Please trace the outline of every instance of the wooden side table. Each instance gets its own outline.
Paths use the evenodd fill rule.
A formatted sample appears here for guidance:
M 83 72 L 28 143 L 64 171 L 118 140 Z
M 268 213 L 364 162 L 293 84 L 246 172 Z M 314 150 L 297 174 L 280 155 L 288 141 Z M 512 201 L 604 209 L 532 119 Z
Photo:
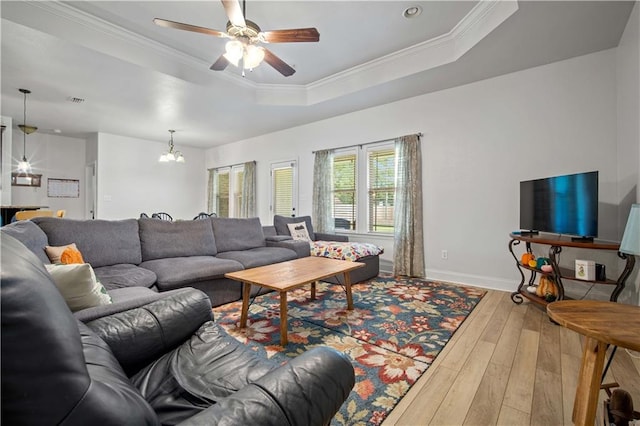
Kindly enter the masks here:
M 607 346 L 609 344 L 640 351 L 640 306 L 629 305 L 606 301 L 578 300 L 563 300 L 547 304 L 547 312 L 550 318 L 561 325 L 585 336 L 585 340 L 579 377 L 575 397 L 572 417 L 574 424 L 593 426 L 594 424 Z

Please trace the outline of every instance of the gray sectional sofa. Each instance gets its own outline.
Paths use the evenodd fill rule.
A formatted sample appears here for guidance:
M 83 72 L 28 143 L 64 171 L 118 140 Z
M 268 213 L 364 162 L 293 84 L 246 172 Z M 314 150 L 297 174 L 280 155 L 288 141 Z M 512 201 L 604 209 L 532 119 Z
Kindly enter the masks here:
M 347 236 L 328 233 L 314 232 L 312 221 L 310 216 L 289 217 L 279 215 L 275 215 L 273 221 L 273 230 L 274 234 L 286 238 L 291 236 L 288 224 L 304 222 L 312 241 L 325 241 L 350 242 Z M 365 281 L 378 276 L 379 272 L 379 255 L 365 256 L 357 261 L 365 265 L 365 267 L 353 271 L 350 276 L 351 282 L 354 283 Z M 339 284 L 344 284 L 342 275 L 325 278 L 324 281 Z
M 224 278 L 225 273 L 289 260 L 309 254 L 308 243 L 286 239 L 265 237 L 259 218 L 237 219 L 213 217 L 199 220 L 172 222 L 146 218 L 118 220 L 78 220 L 41 217 L 26 221 L 20 221 L 0 228 L 1 232 L 13 236 L 34 252 L 43 263 L 50 263 L 45 251 L 45 246 L 63 246 L 74 242 L 87 263 L 91 264 L 97 277 L 109 292 L 114 303 L 81 311 L 75 315 L 86 321 L 99 316 L 130 308 L 126 304 L 134 298 L 137 306 L 142 297 L 152 302 L 162 296 L 157 292 L 165 292 L 187 287 L 194 287 L 206 293 L 215 307 L 241 298 L 241 283 Z

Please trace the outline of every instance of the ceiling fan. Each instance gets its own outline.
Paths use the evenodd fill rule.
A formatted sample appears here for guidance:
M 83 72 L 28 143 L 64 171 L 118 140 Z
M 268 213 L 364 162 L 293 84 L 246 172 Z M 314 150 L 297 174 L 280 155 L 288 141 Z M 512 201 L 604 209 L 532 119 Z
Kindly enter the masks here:
M 295 73 L 294 69 L 268 49 L 259 44 L 266 43 L 319 42 L 319 33 L 316 28 L 304 28 L 264 31 L 255 23 L 246 19 L 245 1 L 241 8 L 239 0 L 221 0 L 226 13 L 229 19 L 225 32 L 203 27 L 162 19 L 157 18 L 153 20 L 156 25 L 200 33 L 230 39 L 226 46 L 226 51 L 213 64 L 210 69 L 217 71 L 224 70 L 230 63 L 237 66 L 242 59 L 243 73 L 245 69 L 252 69 L 258 66 L 263 60 L 273 67 L 285 77 L 289 76 Z

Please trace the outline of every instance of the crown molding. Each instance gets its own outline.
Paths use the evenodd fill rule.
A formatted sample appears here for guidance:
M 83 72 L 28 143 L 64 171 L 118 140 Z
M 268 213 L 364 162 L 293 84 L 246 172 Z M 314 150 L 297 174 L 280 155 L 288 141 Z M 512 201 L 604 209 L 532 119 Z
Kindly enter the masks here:
M 256 103 L 264 105 L 312 105 L 402 78 L 456 61 L 498 26 L 518 10 L 517 0 L 482 0 L 453 28 L 447 33 L 305 85 L 279 84 L 259 84 L 233 73 L 210 71 L 208 62 L 165 45 L 76 8 L 69 4 L 58 1 L 23 1 L 3 3 L 3 18 L 25 25 L 146 68 L 150 68 L 194 83 L 207 85 L 221 79 L 252 92 Z M 30 13 L 15 13 L 15 7 L 31 7 Z M 59 19 L 51 19 L 52 15 Z
M 209 69 L 211 64 L 202 59 L 173 48 L 83 11 L 69 4 L 57 0 L 49 1 L 34 1 L 23 0 L 12 3 L 18 7 L 23 6 L 32 8 L 28 14 L 20 14 L 19 18 L 3 4 L 3 17 L 13 21 L 56 36 L 146 68 L 152 66 L 160 71 L 181 78 L 185 77 L 183 73 L 175 73 L 176 63 L 203 74 L 213 79 L 218 78 L 249 89 L 256 89 L 256 83 L 231 73 L 220 73 L 214 76 Z M 203 78 L 194 79 L 202 84 Z M 54 15 L 57 19 L 50 19 Z
M 517 0 L 485 0 L 480 2 L 448 33 L 354 67 L 304 86 L 306 93 L 294 100 L 298 103 L 288 105 L 311 105 L 332 99 L 437 67 L 457 60 L 514 13 L 518 10 Z M 261 103 L 269 103 L 278 97 L 276 92 L 283 90 L 281 86 L 263 86 L 257 93 L 257 100 Z

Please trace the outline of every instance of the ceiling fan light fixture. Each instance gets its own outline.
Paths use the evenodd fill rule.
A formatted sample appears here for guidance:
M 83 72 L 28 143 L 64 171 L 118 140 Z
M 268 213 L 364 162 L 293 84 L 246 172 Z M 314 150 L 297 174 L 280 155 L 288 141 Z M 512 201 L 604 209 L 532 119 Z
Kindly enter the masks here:
M 230 63 L 237 67 L 241 58 L 243 58 L 244 50 L 243 43 L 238 40 L 232 40 L 227 42 L 225 48 L 226 52 L 224 56 Z
M 193 32 L 231 40 L 226 43 L 225 50 L 209 68 L 214 71 L 223 71 L 230 63 L 239 68 L 239 61 L 243 59 L 242 76 L 246 75 L 244 69 L 252 69 L 261 64 L 266 57 L 265 62 L 285 77 L 289 77 L 295 73 L 295 69 L 278 57 L 269 49 L 254 45 L 261 43 L 284 43 L 319 42 L 320 34 L 316 28 L 298 28 L 266 31 L 264 33 L 256 23 L 246 19 L 245 0 L 241 4 L 240 0 L 222 0 L 228 20 L 225 32 L 209 28 L 158 18 L 154 18 L 153 22 L 160 26 Z
M 252 45 L 246 46 L 243 58 L 243 65 L 245 69 L 251 69 L 255 68 L 260 65 L 263 60 L 265 56 L 264 48 L 258 46 Z

